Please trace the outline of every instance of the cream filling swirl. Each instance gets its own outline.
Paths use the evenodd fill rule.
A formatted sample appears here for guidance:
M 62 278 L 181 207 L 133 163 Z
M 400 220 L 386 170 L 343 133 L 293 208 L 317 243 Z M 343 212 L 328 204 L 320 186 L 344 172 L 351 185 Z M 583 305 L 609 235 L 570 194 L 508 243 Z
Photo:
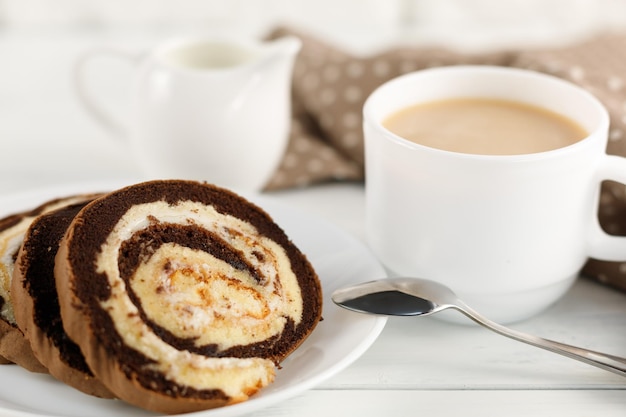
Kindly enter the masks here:
M 219 350 L 263 341 L 281 334 L 289 317 L 297 325 L 302 319 L 303 304 L 299 286 L 288 257 L 283 248 L 275 242 L 259 234 L 255 227 L 235 217 L 220 213 L 209 205 L 188 201 L 182 201 L 174 205 L 159 201 L 134 206 L 121 217 L 101 248 L 96 260 L 97 272 L 106 274 L 112 295 L 100 305 L 111 317 L 118 333 L 127 345 L 141 352 L 156 363 L 152 366 L 178 383 L 201 389 L 219 388 L 232 397 L 237 397 L 251 385 L 265 385 L 273 380 L 274 364 L 270 360 L 259 358 L 214 358 L 175 348 L 164 341 L 140 318 L 138 306 L 133 303 L 117 265 L 120 247 L 136 233 L 158 223 L 202 228 L 217 236 L 242 255 L 248 265 L 259 272 L 260 278 L 251 276 L 247 271 L 238 269 L 204 251 L 183 246 L 177 243 L 164 243 L 148 256 L 144 256 L 129 282 L 145 313 L 151 321 L 179 338 L 192 338 L 196 346 L 215 344 Z

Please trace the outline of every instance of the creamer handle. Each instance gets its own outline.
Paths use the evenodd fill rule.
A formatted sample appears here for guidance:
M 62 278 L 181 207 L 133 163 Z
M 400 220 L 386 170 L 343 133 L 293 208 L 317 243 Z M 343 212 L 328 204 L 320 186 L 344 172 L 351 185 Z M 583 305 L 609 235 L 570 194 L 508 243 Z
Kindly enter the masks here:
M 90 115 L 106 130 L 119 140 L 124 140 L 127 136 L 127 127 L 119 115 L 116 117 L 103 107 L 101 103 L 94 97 L 88 86 L 88 66 L 94 58 L 105 57 L 109 57 L 126 61 L 134 65 L 138 63 L 140 56 L 139 54 L 120 50 L 114 47 L 102 47 L 93 49 L 82 54 L 78 59 L 74 67 L 74 85 L 76 94 L 79 100 Z

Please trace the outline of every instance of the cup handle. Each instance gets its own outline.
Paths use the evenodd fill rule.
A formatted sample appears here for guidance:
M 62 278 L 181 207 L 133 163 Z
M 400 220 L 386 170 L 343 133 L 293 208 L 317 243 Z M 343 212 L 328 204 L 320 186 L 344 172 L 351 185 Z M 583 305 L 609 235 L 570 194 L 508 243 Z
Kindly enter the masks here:
M 108 56 L 116 59 L 120 59 L 136 65 L 140 58 L 140 54 L 124 51 L 111 47 L 101 47 L 86 52 L 79 57 L 74 67 L 74 85 L 76 94 L 79 100 L 88 112 L 101 126 L 115 137 L 121 140 L 127 138 L 127 128 L 125 123 L 121 122 L 121 117 L 115 117 L 108 111 L 89 93 L 87 68 L 89 63 L 95 58 L 99 57 Z
M 592 258 L 607 261 L 626 261 L 626 237 L 610 235 L 603 230 L 596 218 L 594 229 L 590 240 L 589 255 Z M 604 160 L 598 171 L 599 185 L 602 180 L 611 180 L 626 184 L 626 158 L 612 155 L 605 155 Z

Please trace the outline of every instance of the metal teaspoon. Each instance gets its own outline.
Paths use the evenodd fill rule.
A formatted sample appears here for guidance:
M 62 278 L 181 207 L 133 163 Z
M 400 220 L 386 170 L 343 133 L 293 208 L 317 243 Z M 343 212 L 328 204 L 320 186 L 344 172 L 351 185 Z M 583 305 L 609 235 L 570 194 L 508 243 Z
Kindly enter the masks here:
M 486 318 L 475 311 L 458 298 L 454 292 L 444 285 L 429 280 L 417 278 L 390 278 L 363 283 L 336 290 L 332 295 L 332 300 L 338 305 L 349 310 L 364 313 L 393 316 L 427 316 L 448 309 L 453 309 L 462 313 L 477 323 L 495 332 L 518 341 L 522 342 L 587 363 L 622 376 L 626 376 L 626 358 L 593 351 L 538 337 L 507 328 Z

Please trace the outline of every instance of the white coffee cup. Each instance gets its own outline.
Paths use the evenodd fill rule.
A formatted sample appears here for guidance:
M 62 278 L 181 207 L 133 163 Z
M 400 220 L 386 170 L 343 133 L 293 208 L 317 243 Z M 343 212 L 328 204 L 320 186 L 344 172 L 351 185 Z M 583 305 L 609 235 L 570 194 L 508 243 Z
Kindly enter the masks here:
M 600 226 L 597 215 L 600 185 L 604 179 L 626 183 L 626 159 L 605 154 L 610 118 L 601 103 L 585 90 L 558 78 L 521 69 L 485 66 L 453 66 L 415 72 L 393 79 L 373 92 L 364 105 L 364 125 L 366 160 L 366 198 L 367 236 L 372 249 L 392 275 L 428 278 L 448 285 L 470 305 L 491 318 L 503 322 L 513 322 L 533 316 L 554 303 L 570 288 L 588 257 L 613 261 L 626 261 L 626 238 L 607 235 Z M 563 148 L 531 154 L 501 156 L 468 154 L 440 150 L 416 144 L 396 135 L 383 127 L 382 121 L 391 114 L 412 104 L 462 97 L 503 99 L 526 103 L 556 112 L 575 120 L 590 133 L 585 139 Z
M 285 37 L 268 43 L 247 39 L 219 37 L 192 37 L 169 40 L 147 53 L 130 53 L 117 48 L 98 48 L 88 52 L 77 62 L 76 75 L 77 92 L 87 110 L 114 136 L 123 138 L 147 177 L 205 180 L 223 186 L 248 191 L 258 191 L 263 187 L 277 168 L 287 146 L 291 116 L 290 89 L 293 63 L 302 43 L 295 37 Z M 128 61 L 134 66 L 134 77 L 129 97 L 131 112 L 125 123 L 120 115 L 110 114 L 90 92 L 87 66 L 93 58 L 107 56 Z

